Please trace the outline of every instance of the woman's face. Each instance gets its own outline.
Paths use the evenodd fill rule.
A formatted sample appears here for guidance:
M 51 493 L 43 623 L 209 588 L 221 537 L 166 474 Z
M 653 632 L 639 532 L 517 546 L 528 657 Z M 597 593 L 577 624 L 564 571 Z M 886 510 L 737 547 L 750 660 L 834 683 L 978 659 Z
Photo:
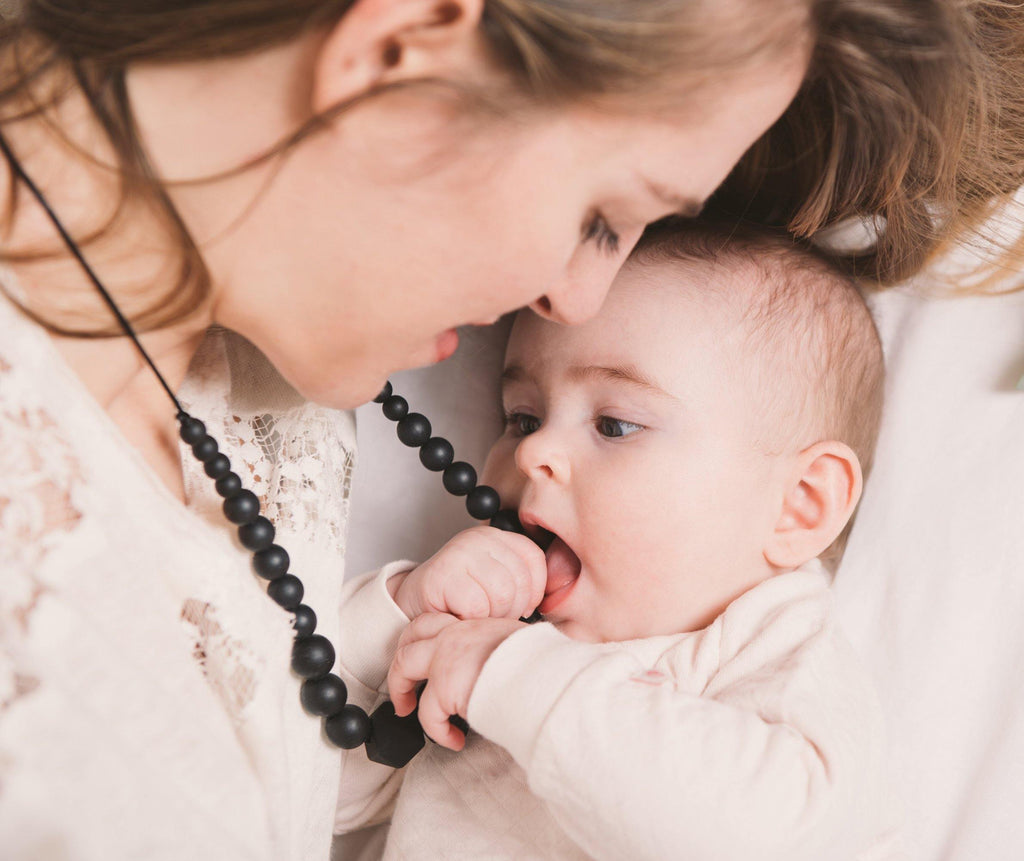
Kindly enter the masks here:
M 647 223 L 674 212 L 695 212 L 759 135 L 784 111 L 799 85 L 804 63 L 797 59 L 750 71 L 695 97 L 693 109 L 670 117 L 581 107 L 514 118 L 472 117 L 411 91 L 368 101 L 294 148 L 238 229 L 247 252 L 234 254 L 215 309 L 218 321 L 251 339 L 295 387 L 312 400 L 338 407 L 350 407 L 373 398 L 392 371 L 443 361 L 457 346 L 456 326 L 489 323 L 507 311 L 528 305 L 545 317 L 568 324 L 584 321 L 598 310 L 612 280 Z

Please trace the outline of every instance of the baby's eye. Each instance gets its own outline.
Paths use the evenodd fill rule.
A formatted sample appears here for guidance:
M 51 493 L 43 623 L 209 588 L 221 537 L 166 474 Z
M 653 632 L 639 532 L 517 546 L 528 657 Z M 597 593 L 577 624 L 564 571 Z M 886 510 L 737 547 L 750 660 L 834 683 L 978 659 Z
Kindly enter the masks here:
M 596 426 L 599 433 L 603 436 L 611 438 L 627 436 L 644 429 L 644 426 L 624 420 L 617 419 L 607 416 L 599 416 L 596 422 Z
M 516 434 L 522 436 L 528 435 L 536 431 L 540 425 L 540 420 L 534 416 L 523 413 L 506 413 L 506 426 Z

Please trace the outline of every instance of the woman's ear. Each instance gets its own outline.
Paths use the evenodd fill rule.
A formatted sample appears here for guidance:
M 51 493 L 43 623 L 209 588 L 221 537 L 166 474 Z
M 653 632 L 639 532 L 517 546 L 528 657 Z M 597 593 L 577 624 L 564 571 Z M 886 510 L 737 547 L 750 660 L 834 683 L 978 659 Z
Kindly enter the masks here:
M 849 520 L 860 497 L 863 483 L 861 468 L 857 456 L 846 444 L 831 440 L 817 443 L 799 453 L 787 480 L 780 514 L 763 550 L 766 561 L 777 568 L 792 569 L 821 554 L 839 535 Z
M 438 75 L 462 64 L 477 50 L 478 27 L 483 10 L 483 0 L 357 0 L 330 30 L 321 44 L 315 66 L 311 107 L 318 113 L 367 93 L 380 84 Z

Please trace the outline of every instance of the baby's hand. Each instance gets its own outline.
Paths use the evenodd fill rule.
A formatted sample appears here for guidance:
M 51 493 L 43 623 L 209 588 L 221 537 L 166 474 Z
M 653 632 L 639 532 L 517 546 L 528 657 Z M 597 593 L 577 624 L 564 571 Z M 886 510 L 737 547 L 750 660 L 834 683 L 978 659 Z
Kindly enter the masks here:
M 388 677 L 388 688 L 397 715 L 410 714 L 417 704 L 416 689 L 421 681 L 428 681 L 419 700 L 418 718 L 425 733 L 437 743 L 453 750 L 461 750 L 465 742 L 464 733 L 450 724 L 448 718 L 454 714 L 466 718 L 470 698 L 484 664 L 500 643 L 517 630 L 526 627 L 525 623 L 510 619 L 482 619 L 462 621 L 449 614 L 428 613 L 415 618 L 402 634 Z
M 448 613 L 462 619 L 486 618 L 490 617 L 516 619 L 530 614 L 543 598 L 547 576 L 544 552 L 524 535 L 504 531 L 488 526 L 478 526 L 459 533 L 426 562 L 404 575 L 396 575 L 387 583 L 395 602 L 411 620 L 424 613 Z

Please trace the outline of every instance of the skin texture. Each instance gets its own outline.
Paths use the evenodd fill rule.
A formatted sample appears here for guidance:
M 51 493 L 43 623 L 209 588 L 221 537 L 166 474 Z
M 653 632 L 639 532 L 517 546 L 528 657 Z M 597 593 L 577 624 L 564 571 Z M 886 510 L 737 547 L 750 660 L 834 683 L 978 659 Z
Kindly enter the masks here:
M 595 104 L 548 111 L 520 106 L 503 116 L 483 114 L 445 88 L 413 86 L 363 100 L 281 158 L 246 172 L 196 183 L 245 163 L 271 147 L 316 113 L 384 87 L 429 78 L 499 90 L 505 83 L 487 59 L 477 27 L 481 3 L 461 0 L 459 16 L 437 17 L 434 5 L 416 0 L 363 0 L 335 26 L 271 51 L 224 60 L 129 69 L 127 83 L 138 126 L 156 171 L 170 182 L 170 196 L 202 249 L 214 282 L 211 300 L 186 322 L 149 334 L 145 340 L 174 389 L 179 385 L 208 325 L 218 322 L 252 340 L 303 395 L 333 407 L 352 407 L 373 397 L 393 370 L 440 361 L 454 346 L 453 326 L 491 321 L 504 312 L 528 305 L 550 320 L 577 324 L 596 313 L 612 279 L 646 223 L 708 196 L 750 144 L 779 116 L 798 88 L 807 60 L 802 52 L 737 72 L 700 91 L 674 115 L 645 116 L 637 107 Z M 95 397 L 173 491 L 182 495 L 173 421 L 162 393 L 125 340 L 57 340 L 58 347 Z M 114 174 L 68 148 L 40 122 L 12 128 L 11 141 L 66 222 L 81 232 L 103 220 L 118 196 Z M 105 241 L 89 248 L 90 260 L 129 314 L 170 288 L 177 254 L 159 223 L 143 207 L 131 205 Z M 30 305 L 39 311 L 74 308 L 81 322 L 109 322 L 109 314 L 72 260 L 17 267 Z M 104 163 L 112 159 L 81 101 L 71 96 L 51 118 L 75 145 Z M 52 242 L 52 228 L 27 204 L 11 227 L 11 248 Z
M 572 639 L 593 642 L 619 641 L 697 630 L 709 624 L 732 601 L 768 577 L 796 567 L 821 553 L 843 529 L 860 496 L 861 478 L 856 456 L 842 441 L 789 438 L 783 450 L 767 451 L 760 444 L 760 414 L 747 367 L 760 357 L 750 349 L 741 318 L 742 303 L 701 296 L 702 269 L 627 264 L 597 318 L 569 330 L 525 312 L 517 318 L 506 352 L 503 398 L 507 429 L 491 450 L 483 476 L 518 513 L 531 534 L 547 529 L 559 537 L 548 549 L 548 595 L 539 607 L 546 618 Z M 428 716 L 467 704 L 483 663 L 504 637 L 519 629 L 507 619 L 459 622 L 449 614 L 444 621 L 417 621 L 404 635 L 388 680 L 405 708 L 413 683 L 427 679 Z M 578 556 L 578 576 L 562 591 L 564 564 L 555 561 L 562 541 Z M 450 551 L 451 542 L 430 561 L 435 593 L 443 591 L 438 570 L 447 559 L 467 564 Z M 440 720 L 425 729 L 439 742 L 462 745 L 456 731 Z M 801 380 L 778 380 L 777 397 L 801 396 Z

